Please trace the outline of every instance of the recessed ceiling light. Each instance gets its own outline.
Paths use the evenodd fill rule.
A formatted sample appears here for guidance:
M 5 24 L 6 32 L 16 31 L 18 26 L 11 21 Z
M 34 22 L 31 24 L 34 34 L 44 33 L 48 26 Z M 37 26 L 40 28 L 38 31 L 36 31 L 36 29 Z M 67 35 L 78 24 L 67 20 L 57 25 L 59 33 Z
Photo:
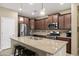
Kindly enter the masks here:
M 19 8 L 19 11 L 22 11 L 22 8 Z

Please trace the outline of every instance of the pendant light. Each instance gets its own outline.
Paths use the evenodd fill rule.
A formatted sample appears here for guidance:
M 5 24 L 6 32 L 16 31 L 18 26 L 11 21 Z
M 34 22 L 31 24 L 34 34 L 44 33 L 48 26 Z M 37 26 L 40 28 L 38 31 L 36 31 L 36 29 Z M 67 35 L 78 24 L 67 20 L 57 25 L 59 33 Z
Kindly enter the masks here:
M 21 14 L 22 15 L 23 6 L 22 2 L 19 9 Z M 23 17 L 20 17 L 20 21 L 23 22 Z
M 65 3 L 60 3 L 60 5 L 63 5 Z
M 44 16 L 45 14 L 45 9 L 43 4 L 42 2 L 42 7 L 40 13 L 41 16 Z

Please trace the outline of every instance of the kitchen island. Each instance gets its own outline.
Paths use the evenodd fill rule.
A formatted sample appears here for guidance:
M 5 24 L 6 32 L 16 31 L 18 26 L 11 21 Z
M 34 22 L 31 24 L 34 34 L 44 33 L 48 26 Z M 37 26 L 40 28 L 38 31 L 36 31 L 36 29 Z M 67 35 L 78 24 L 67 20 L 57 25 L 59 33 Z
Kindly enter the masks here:
M 35 52 L 40 56 L 65 56 L 66 54 L 66 46 L 67 42 L 65 41 L 53 40 L 47 39 L 49 38 L 44 38 L 31 36 L 24 36 L 26 37 L 21 37 L 11 38 L 11 46 L 13 50 L 14 53 L 14 46 L 17 45 L 21 45 L 25 47 L 30 50 L 34 51 Z

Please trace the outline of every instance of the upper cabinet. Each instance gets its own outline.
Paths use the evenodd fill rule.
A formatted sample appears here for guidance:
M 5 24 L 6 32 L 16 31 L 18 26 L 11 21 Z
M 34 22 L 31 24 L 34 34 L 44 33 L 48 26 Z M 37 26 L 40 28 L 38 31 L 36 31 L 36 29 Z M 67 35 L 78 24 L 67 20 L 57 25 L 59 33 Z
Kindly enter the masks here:
M 59 17 L 59 29 L 64 29 L 64 22 L 65 24 L 64 20 L 64 16 L 62 15 L 60 16 Z
M 20 23 L 27 24 L 29 27 L 29 18 L 20 16 L 18 18 L 18 23 Z
M 61 15 L 57 13 L 58 14 L 54 14 L 47 17 L 49 18 L 40 19 L 35 21 L 35 28 L 39 30 L 39 29 L 44 30 L 42 29 L 46 30 L 49 29 L 48 26 L 50 23 L 53 23 L 58 25 L 58 29 L 63 29 L 61 30 L 66 29 L 64 30 L 68 29 L 66 30 L 71 29 L 71 14 L 70 13 L 66 14 L 63 14 Z
M 30 21 L 30 28 L 34 30 L 35 28 L 35 21 L 36 20 L 32 19 Z
M 52 19 L 53 17 L 52 21 L 53 23 L 57 23 L 58 25 L 59 14 L 54 14 L 53 16 L 52 14 Z
M 69 12 L 68 14 L 60 15 L 59 18 L 59 29 L 71 29 L 71 14 Z
M 48 29 L 48 23 L 49 25 L 48 21 L 48 17 L 47 19 L 46 17 L 44 25 L 45 28 L 43 29 Z
M 40 23 L 39 25 L 40 21 L 39 20 L 35 20 L 35 29 L 40 29 Z
M 29 27 L 29 18 L 24 17 L 24 23 L 28 25 Z
M 48 17 L 47 22 L 48 24 L 52 23 L 53 19 L 53 16 L 51 15 L 49 16 Z
M 58 26 L 57 25 L 58 29 L 68 29 L 66 30 L 71 29 L 71 14 L 70 13 L 61 15 L 57 13 L 58 14 L 49 15 L 48 18 L 40 19 L 36 20 L 34 19 L 30 19 L 26 17 L 23 17 L 19 16 L 18 19 L 19 23 L 23 23 L 28 25 L 28 27 L 29 25 L 31 29 L 41 30 L 45 30 L 49 29 L 48 26 L 51 22 L 52 23 L 59 25 Z
M 45 29 L 45 20 L 41 19 L 39 20 L 35 20 L 35 29 L 40 29 L 41 30 Z
M 24 23 L 24 18 L 19 16 L 18 19 L 18 23 Z
M 51 23 L 58 23 L 59 16 L 58 12 L 57 14 L 49 15 L 48 17 L 48 21 L 49 25 Z
M 41 29 L 44 30 L 45 28 L 45 20 L 43 19 L 39 21 L 41 21 L 40 25 L 41 23 Z
M 65 19 L 64 17 L 65 25 L 65 29 L 71 29 L 71 14 L 68 14 L 64 15 Z

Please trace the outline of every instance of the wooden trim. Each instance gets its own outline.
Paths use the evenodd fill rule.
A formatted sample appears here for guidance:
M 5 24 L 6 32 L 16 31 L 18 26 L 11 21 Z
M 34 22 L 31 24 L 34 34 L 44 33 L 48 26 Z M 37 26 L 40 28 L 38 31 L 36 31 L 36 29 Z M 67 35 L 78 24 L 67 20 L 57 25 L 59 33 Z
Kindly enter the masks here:
M 29 17 L 18 15 L 18 17 L 24 17 L 30 19 Z
M 72 13 L 67 13 L 65 14 L 61 14 L 58 16 L 68 15 L 66 14 L 70 14 Z
M 35 21 L 42 20 L 48 19 L 48 17 L 40 19 L 35 19 Z
M 60 15 L 60 13 L 56 13 L 48 15 L 49 16 L 56 15 L 56 14 Z

